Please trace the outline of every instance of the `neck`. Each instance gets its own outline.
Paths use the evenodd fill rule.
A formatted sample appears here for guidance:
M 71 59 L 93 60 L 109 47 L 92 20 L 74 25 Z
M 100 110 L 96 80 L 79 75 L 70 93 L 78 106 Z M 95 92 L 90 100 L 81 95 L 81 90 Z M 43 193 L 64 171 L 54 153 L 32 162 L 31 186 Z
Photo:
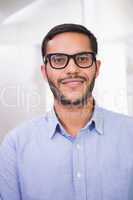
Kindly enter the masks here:
M 86 105 L 82 106 L 65 106 L 61 104 L 56 101 L 54 103 L 54 108 L 59 121 L 67 132 L 69 134 L 72 136 L 76 136 L 81 128 L 83 128 L 86 124 L 91 118 L 93 113 L 94 106 L 94 102 L 93 97 L 90 97 L 88 100 Z

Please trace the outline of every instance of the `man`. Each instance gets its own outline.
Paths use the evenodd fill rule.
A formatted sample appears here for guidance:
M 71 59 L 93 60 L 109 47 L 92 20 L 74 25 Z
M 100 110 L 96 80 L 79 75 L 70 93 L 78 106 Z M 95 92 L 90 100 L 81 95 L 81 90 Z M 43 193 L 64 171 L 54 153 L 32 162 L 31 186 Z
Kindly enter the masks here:
M 5 139 L 0 148 L 0 199 L 3 200 L 133 200 L 133 120 L 128 117 L 108 111 L 97 106 L 92 95 L 95 80 L 99 74 L 100 62 L 97 58 L 97 41 L 94 35 L 83 26 L 75 24 L 63 24 L 57 26 L 50 30 L 44 39 L 42 45 L 42 55 L 44 63 L 41 67 L 43 77 L 47 79 L 54 97 L 54 105 L 52 111 L 41 117 L 33 120 L 12 131 Z

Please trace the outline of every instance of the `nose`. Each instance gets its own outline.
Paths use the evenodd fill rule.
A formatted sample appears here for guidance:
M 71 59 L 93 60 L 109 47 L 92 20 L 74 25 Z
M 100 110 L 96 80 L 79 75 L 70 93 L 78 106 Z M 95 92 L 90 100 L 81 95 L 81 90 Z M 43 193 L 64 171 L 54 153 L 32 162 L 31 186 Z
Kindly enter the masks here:
M 70 58 L 69 62 L 66 68 L 65 68 L 67 73 L 77 73 L 79 71 L 79 67 L 77 66 L 73 58 Z

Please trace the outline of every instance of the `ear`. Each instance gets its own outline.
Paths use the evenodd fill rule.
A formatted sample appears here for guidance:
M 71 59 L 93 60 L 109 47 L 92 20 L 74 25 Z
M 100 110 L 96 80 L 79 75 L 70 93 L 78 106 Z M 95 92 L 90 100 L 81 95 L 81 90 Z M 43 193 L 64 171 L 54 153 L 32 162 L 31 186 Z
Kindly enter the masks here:
M 96 79 L 98 76 L 100 71 L 101 61 L 100 60 L 96 60 Z
M 44 79 L 45 81 L 47 78 L 46 71 L 46 67 L 43 63 L 43 65 L 41 65 L 41 72 Z

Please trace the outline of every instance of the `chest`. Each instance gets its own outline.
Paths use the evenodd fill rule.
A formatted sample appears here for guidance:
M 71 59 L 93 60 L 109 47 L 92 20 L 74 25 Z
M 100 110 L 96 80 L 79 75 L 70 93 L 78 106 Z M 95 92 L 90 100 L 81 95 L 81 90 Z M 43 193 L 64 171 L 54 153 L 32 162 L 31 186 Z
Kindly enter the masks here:
M 41 199 L 48 200 L 52 199 L 65 200 L 90 200 L 122 200 L 133 199 L 132 190 L 133 180 L 133 167 L 132 148 L 128 146 L 125 142 L 119 142 L 116 140 L 107 141 L 107 140 L 100 137 L 84 137 L 78 139 L 73 142 L 69 142 L 64 139 L 62 141 L 47 143 L 43 147 L 41 143 L 36 149 L 36 144 L 32 143 L 26 147 L 24 152 L 18 160 L 19 171 L 21 184 L 21 189 L 25 195 L 25 199 L 35 199 L 39 200 Z M 129 198 L 130 195 L 132 198 Z

